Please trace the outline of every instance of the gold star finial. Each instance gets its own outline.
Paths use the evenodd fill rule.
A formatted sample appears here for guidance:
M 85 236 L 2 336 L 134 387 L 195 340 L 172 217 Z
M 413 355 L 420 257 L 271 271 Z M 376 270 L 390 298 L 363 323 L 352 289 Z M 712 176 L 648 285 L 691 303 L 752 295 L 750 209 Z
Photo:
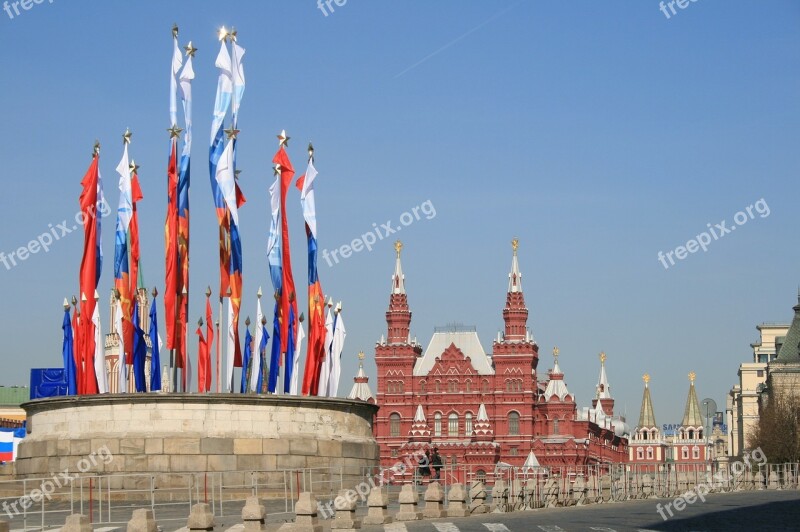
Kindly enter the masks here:
M 170 134 L 170 139 L 176 138 L 180 139 L 180 135 L 183 130 L 183 129 L 178 127 L 177 124 L 173 124 L 173 126 L 167 130 Z
M 135 160 L 131 160 L 129 166 L 132 174 L 137 174 L 140 167 L 140 166 L 135 163 Z
M 514 254 L 516 256 L 519 245 L 519 239 L 515 237 L 511 242 L 512 248 Z
M 278 176 L 280 173 L 280 165 L 277 165 L 273 167 L 273 174 L 274 176 Z
M 642 378 L 646 386 L 647 386 L 650 380 L 650 378 L 649 374 L 645 373 Z
M 555 359 L 557 359 L 559 355 L 560 351 L 558 347 L 557 346 L 553 348 L 553 355 Z
M 363 361 L 365 359 L 365 355 L 362 349 L 357 355 L 360 361 Z
M 599 356 L 602 365 L 603 364 L 604 364 L 606 360 L 606 356 L 605 352 L 601 352 Z
M 240 130 L 236 129 L 232 126 L 229 128 L 224 130 L 229 140 L 233 140 L 237 138 L 237 136 L 240 132 Z
M 195 54 L 198 49 L 194 47 L 192 41 L 189 41 L 189 42 L 184 48 L 186 55 L 186 57 L 194 57 Z
M 279 148 L 283 146 L 288 147 L 288 141 L 292 138 L 288 136 L 285 130 L 282 130 L 280 134 L 276 136 L 279 140 Z
M 395 242 L 394 246 L 398 258 L 400 258 L 401 252 L 403 248 L 403 246 L 402 242 L 399 239 Z
M 688 377 L 691 384 L 694 384 L 694 382 L 696 378 L 696 373 L 693 371 L 688 374 Z
M 127 127 L 126 130 L 124 134 L 123 135 L 123 142 L 125 145 L 130 144 L 132 135 L 131 131 Z
M 314 158 L 314 148 L 312 143 L 310 142 L 309 141 L 308 148 L 308 152 L 309 158 L 312 162 Z
M 238 31 L 232 26 L 230 33 L 229 31 L 229 36 L 232 42 L 236 42 L 237 41 L 237 37 Z
M 218 33 L 218 37 L 219 41 L 227 41 L 228 37 L 229 34 L 227 29 L 223 26 L 222 27 Z

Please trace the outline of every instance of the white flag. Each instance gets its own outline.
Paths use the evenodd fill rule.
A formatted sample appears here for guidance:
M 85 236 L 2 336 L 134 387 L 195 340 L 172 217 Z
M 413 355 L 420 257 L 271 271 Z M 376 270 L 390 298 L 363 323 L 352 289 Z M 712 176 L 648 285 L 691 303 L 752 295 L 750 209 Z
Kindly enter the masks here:
M 328 383 L 330 375 L 331 363 L 331 354 L 330 349 L 333 339 L 333 320 L 330 307 L 328 307 L 326 318 L 326 333 L 324 342 L 324 357 L 320 369 L 320 374 L 318 388 L 318 396 L 322 397 L 326 397 L 328 392 Z
M 335 327 L 333 335 L 333 339 L 330 356 L 331 362 L 331 373 L 328 385 L 329 390 L 328 397 L 336 397 L 338 393 L 338 388 L 341 372 L 341 357 L 343 350 L 346 332 L 341 311 L 337 315 Z
M 251 356 L 251 373 L 247 391 L 255 391 L 260 393 L 260 390 L 257 390 L 258 377 L 261 370 L 261 358 L 260 347 L 263 336 L 263 328 L 262 323 L 263 315 L 260 296 L 257 302 L 256 322 L 254 346 Z M 246 371 L 244 367 L 242 371 Z
M 215 178 L 223 195 L 232 219 L 238 227 L 239 224 L 238 215 L 238 208 L 236 196 L 236 185 L 234 172 L 233 141 L 228 141 L 217 165 Z
M 226 349 L 227 358 L 225 375 L 224 388 L 228 393 L 232 392 L 231 388 L 234 370 L 235 344 L 235 337 L 233 324 L 234 312 L 230 297 L 228 299 L 228 322 L 227 320 L 228 325 Z
M 104 348 L 104 344 L 100 320 L 99 305 L 95 305 L 92 320 L 94 325 L 95 343 L 94 366 L 98 387 L 98 394 L 108 393 L 108 384 L 105 363 Z
M 301 351 L 302 342 L 305 336 L 305 334 L 302 322 L 298 322 L 298 329 L 295 353 L 290 390 L 290 395 L 299 395 L 299 362 Z

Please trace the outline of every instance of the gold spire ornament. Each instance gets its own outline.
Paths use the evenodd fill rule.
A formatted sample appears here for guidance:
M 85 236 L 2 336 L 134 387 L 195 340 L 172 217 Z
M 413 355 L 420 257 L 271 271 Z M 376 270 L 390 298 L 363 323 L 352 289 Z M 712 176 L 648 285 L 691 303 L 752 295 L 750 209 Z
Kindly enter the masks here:
M 603 363 L 603 366 L 606 360 L 606 356 L 605 352 L 601 352 L 599 356 L 602 365 Z
M 559 348 L 557 346 L 553 348 L 553 356 L 557 361 L 560 352 Z
M 177 124 L 173 124 L 173 126 L 172 127 L 167 129 L 167 130 L 170 134 L 170 139 L 176 138 L 180 138 L 180 135 L 183 130 L 183 129 L 178 127 Z
M 394 246 L 398 258 L 400 258 L 401 252 L 403 248 L 403 246 L 402 242 L 399 239 L 395 242 Z
M 359 360 L 362 361 L 365 359 L 365 355 L 362 349 L 357 355 Z
M 649 384 L 650 378 L 649 374 L 645 373 L 642 378 L 646 386 Z
M 229 34 L 228 30 L 223 25 L 222 27 L 218 33 L 218 40 L 221 41 L 227 41 Z
M 696 377 L 696 373 L 693 371 L 688 374 L 688 377 L 691 384 L 694 384 Z
M 511 242 L 513 253 L 515 256 L 517 253 L 517 252 L 519 245 L 519 239 L 515 237 Z

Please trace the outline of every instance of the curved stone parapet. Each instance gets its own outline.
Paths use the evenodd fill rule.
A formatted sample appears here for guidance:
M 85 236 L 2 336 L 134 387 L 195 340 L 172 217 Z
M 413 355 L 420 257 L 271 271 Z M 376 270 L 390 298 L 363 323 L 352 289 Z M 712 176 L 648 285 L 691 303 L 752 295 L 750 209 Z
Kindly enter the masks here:
M 327 467 L 355 472 L 366 466 L 377 466 L 379 458 L 378 447 L 372 433 L 372 424 L 378 408 L 372 404 L 347 399 L 268 395 L 224 394 L 159 394 L 151 393 L 60 397 L 37 400 L 22 404 L 27 413 L 28 435 L 19 445 L 16 472 L 19 477 L 48 476 L 66 469 L 92 473 L 169 473 L 215 471 L 248 472 Z

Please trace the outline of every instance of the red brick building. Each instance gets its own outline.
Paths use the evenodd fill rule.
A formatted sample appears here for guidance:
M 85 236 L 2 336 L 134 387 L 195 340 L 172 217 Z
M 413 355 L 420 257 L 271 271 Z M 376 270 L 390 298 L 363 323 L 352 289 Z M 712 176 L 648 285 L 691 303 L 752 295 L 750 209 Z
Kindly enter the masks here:
M 376 344 L 377 386 L 376 401 L 380 408 L 375 425 L 375 434 L 381 450 L 381 465 L 389 467 L 415 449 L 437 446 L 446 464 L 470 465 L 474 472 L 501 461 L 516 466 L 530 465 L 561 466 L 626 462 L 628 458 L 627 426 L 613 414 L 613 403 L 605 372 L 605 355 L 601 355 L 601 371 L 592 407 L 578 408 L 573 394 L 569 392 L 558 362 L 558 350 L 554 348 L 554 367 L 545 374 L 538 373 L 539 348 L 527 326 L 528 313 L 523 294 L 515 239 L 513 243 L 513 257 L 503 311 L 504 331 L 493 341 L 491 355 L 485 352 L 474 328 L 453 326 L 436 329 L 425 351 L 410 334 L 411 316 L 400 257 L 401 243 L 396 244 L 397 256 L 386 317 L 388 333 Z

